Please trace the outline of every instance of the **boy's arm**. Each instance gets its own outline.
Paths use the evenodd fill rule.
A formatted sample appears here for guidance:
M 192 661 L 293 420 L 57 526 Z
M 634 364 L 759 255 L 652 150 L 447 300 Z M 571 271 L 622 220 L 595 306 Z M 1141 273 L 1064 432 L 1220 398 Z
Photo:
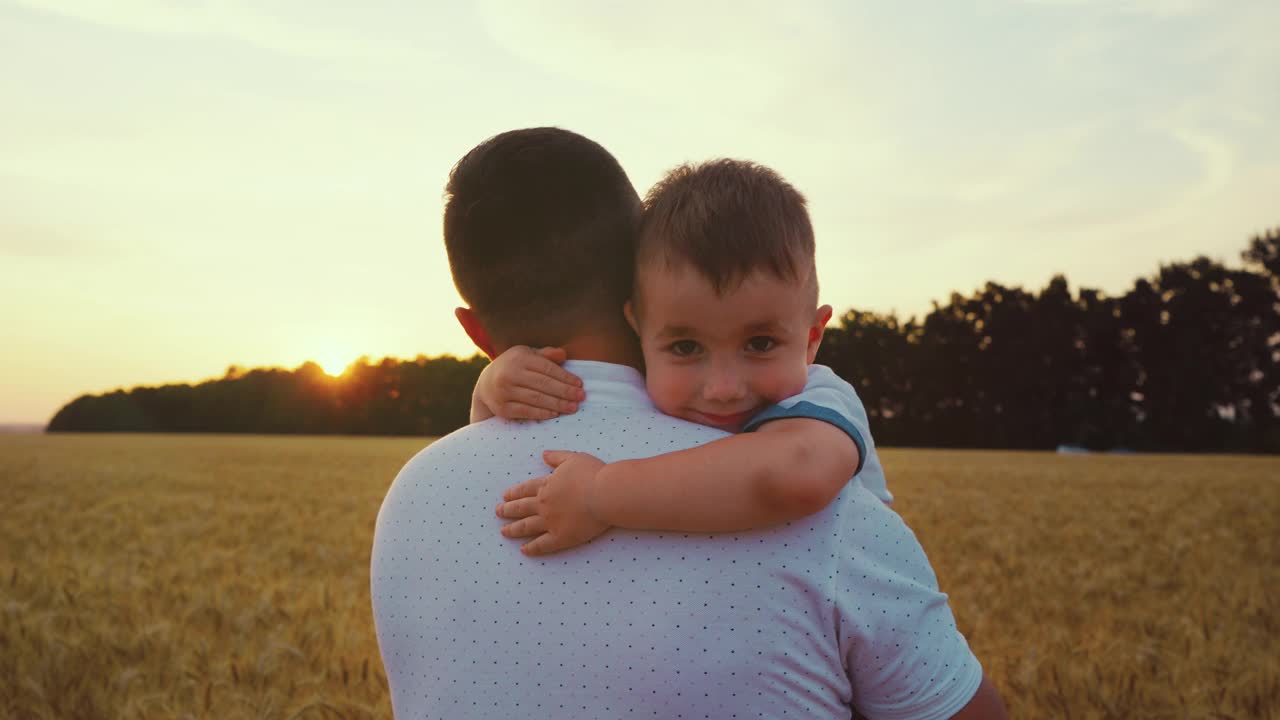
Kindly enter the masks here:
M 805 418 L 788 418 L 764 423 L 757 432 L 735 435 L 692 448 L 649 458 L 612 463 L 601 468 L 589 488 L 588 505 L 599 521 L 622 528 L 705 532 L 730 532 L 762 527 L 800 518 L 823 509 L 840 491 L 859 467 L 859 448 L 844 431 L 824 421 Z
M 556 470 L 550 475 L 529 480 L 508 489 L 496 509 L 497 516 L 514 521 L 502 527 L 502 533 L 509 538 L 535 537 L 520 548 L 528 555 L 548 554 L 586 543 L 612 526 L 639 529 L 696 532 L 733 532 L 776 524 L 815 513 L 830 503 L 849 479 L 861 472 L 871 449 L 865 413 L 854 389 L 825 367 L 814 365 L 804 391 L 758 415 L 749 422 L 745 433 L 666 455 L 606 465 L 590 455 L 560 451 L 544 452 L 544 459 Z M 892 500 L 881 478 L 867 488 L 887 504 Z
M 853 475 L 859 463 L 859 450 L 848 434 L 826 422 L 804 418 L 769 421 L 766 431 L 727 437 L 702 446 L 645 459 L 623 461 L 608 465 L 585 453 L 547 451 L 543 458 L 556 469 L 552 474 L 523 482 L 507 490 L 495 511 L 499 517 L 515 521 L 502 526 L 501 533 L 508 538 L 534 537 L 520 548 L 527 555 L 545 555 L 584 544 L 612 527 L 693 532 L 731 532 L 772 525 L 808 515 L 823 509 Z

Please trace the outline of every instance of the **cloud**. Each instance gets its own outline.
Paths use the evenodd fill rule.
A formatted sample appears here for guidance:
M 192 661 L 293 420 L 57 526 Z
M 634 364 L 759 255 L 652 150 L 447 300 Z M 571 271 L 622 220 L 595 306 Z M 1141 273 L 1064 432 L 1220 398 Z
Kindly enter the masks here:
M 1185 127 L 1168 128 L 1168 134 L 1197 156 L 1202 163 L 1203 171 L 1199 182 L 1191 188 L 1186 199 L 1201 198 L 1212 195 L 1226 187 L 1234 174 L 1236 150 L 1232 143 L 1221 137 L 1195 128 Z
M 563 0 L 533 4 L 486 0 L 478 5 L 481 20 L 492 39 L 513 55 L 554 75 L 583 82 L 639 100 L 672 108 L 689 107 L 689 116 L 705 110 L 768 112 L 782 99 L 799 96 L 801 91 L 822 88 L 833 73 L 846 71 L 855 41 L 851 27 L 832 22 L 836 5 L 819 2 L 784 7 L 760 1 L 742 2 L 607 4 L 582 0 Z
M 48 14 L 115 29 L 153 34 L 234 39 L 261 48 L 289 55 L 318 59 L 393 59 L 405 55 L 407 51 L 380 44 L 349 30 L 283 20 L 261 11 L 257 5 L 227 0 L 210 3 L 176 3 L 159 0 L 6 0 L 10 4 Z
M 1106 14 L 1118 14 L 1141 15 L 1153 17 L 1171 17 L 1202 13 L 1222 5 L 1214 0 L 1013 0 L 1020 3 L 1039 6 L 1091 10 Z
M 1087 143 L 1098 134 L 1102 126 L 1098 121 L 1088 120 L 1065 126 L 1035 131 L 1002 143 L 1003 151 L 988 157 L 986 162 L 971 164 L 968 177 L 955 178 L 955 196 L 966 202 L 984 202 L 1015 196 L 1041 183 L 1065 167 L 1078 161 Z
M 42 259 L 83 257 L 87 254 L 98 256 L 108 254 L 102 246 L 84 241 L 80 236 L 45 226 L 12 223 L 0 221 L 0 256 L 15 258 Z
M 1215 201 L 1239 180 L 1236 146 L 1224 137 L 1199 127 L 1150 123 L 1148 135 L 1172 141 L 1171 147 L 1185 151 L 1180 166 L 1195 167 L 1181 179 L 1174 174 L 1166 178 L 1171 184 L 1158 188 L 1147 188 L 1146 194 L 1103 193 L 1101 187 L 1090 188 L 1086 193 L 1064 192 L 1057 203 L 1027 207 L 1016 227 L 1033 232 L 1055 232 L 1077 237 L 1133 238 L 1169 230 L 1203 214 L 1206 208 L 1216 207 Z

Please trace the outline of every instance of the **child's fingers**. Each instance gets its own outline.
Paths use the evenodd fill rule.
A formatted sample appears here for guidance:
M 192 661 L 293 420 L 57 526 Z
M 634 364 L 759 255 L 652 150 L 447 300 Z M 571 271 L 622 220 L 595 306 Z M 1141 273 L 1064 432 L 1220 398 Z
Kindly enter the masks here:
M 535 497 L 540 489 L 548 480 L 548 476 L 541 476 L 520 483 L 507 489 L 503 494 L 504 501 L 512 501 L 520 498 L 529 497 Z
M 544 347 L 537 349 L 536 353 L 541 356 L 559 365 L 563 363 L 567 360 L 567 353 L 563 348 L 557 347 Z
M 501 528 L 501 532 L 505 537 L 512 538 L 516 538 L 534 536 L 546 532 L 545 518 L 539 515 L 534 515 L 505 525 Z
M 575 451 L 557 450 L 548 450 L 543 452 L 543 457 L 544 461 L 553 468 L 557 468 L 575 454 Z M 545 481 L 548 478 L 538 478 Z
M 520 519 L 537 514 L 537 497 L 525 497 L 516 500 L 500 503 L 497 508 L 497 512 L 498 516 L 506 519 Z
M 515 385 L 528 388 L 570 401 L 578 401 L 585 398 L 585 392 L 581 386 L 581 380 L 576 376 L 568 373 L 553 365 L 548 365 L 544 367 L 531 368 L 522 373 Z
M 549 362 L 538 362 L 530 365 L 527 369 L 531 372 L 543 375 L 570 387 L 577 388 L 581 388 L 582 384 L 582 379 L 558 365 L 548 361 Z
M 517 402 L 525 406 L 548 410 L 554 413 L 553 417 L 562 414 L 575 412 L 578 408 L 577 401 L 569 398 L 564 398 L 535 389 L 527 387 L 513 387 L 509 392 L 513 402 Z
M 521 546 L 521 551 L 527 556 L 538 556 L 551 554 L 566 548 L 567 546 L 559 542 L 549 533 L 543 533 L 531 541 Z
M 516 401 L 507 401 L 500 404 L 500 414 L 503 418 L 512 419 L 521 419 L 542 420 L 551 419 L 559 416 L 562 412 L 546 407 L 542 407 L 546 402 L 535 404 Z

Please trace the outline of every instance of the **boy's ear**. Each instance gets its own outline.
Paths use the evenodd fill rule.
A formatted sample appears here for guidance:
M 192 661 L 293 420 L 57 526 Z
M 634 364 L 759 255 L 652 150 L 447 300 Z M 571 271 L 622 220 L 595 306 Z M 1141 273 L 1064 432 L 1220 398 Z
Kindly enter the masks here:
M 455 316 L 474 344 L 487 356 L 492 360 L 496 357 L 493 344 L 486 331 L 471 308 L 457 307 L 455 311 Z
M 833 315 L 833 311 L 831 305 L 823 305 L 817 309 L 813 324 L 810 328 L 809 333 L 807 351 L 807 361 L 810 365 L 815 361 L 816 355 L 821 344 L 825 327 L 828 323 Z
M 627 322 L 638 337 L 640 333 L 634 311 L 632 300 L 627 300 L 624 304 L 623 312 Z

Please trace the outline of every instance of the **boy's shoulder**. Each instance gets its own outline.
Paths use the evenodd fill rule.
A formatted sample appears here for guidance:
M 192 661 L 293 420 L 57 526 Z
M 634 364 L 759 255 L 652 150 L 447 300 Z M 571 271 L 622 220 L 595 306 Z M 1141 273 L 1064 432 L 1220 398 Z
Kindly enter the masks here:
M 855 444 L 859 452 L 859 461 L 855 474 L 860 473 L 865 465 L 868 455 L 870 435 L 867 413 L 853 386 L 825 366 L 812 364 L 808 368 L 806 384 L 802 391 L 767 408 L 750 420 L 744 427 L 744 431 L 753 431 L 768 421 L 792 418 L 801 418 L 817 420 L 828 423 L 844 431 Z
M 856 397 L 856 391 L 852 385 L 838 375 L 830 367 L 819 364 L 810 364 L 807 369 L 807 377 L 805 391 L 825 388 L 847 393 Z
M 825 365 L 811 364 L 807 370 L 806 384 L 800 392 L 778 402 L 776 408 L 790 409 L 806 404 L 823 408 L 856 419 L 865 425 L 867 419 L 865 409 L 854 387 Z

